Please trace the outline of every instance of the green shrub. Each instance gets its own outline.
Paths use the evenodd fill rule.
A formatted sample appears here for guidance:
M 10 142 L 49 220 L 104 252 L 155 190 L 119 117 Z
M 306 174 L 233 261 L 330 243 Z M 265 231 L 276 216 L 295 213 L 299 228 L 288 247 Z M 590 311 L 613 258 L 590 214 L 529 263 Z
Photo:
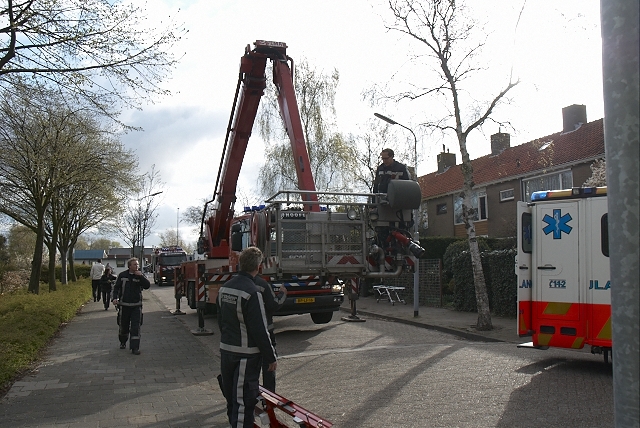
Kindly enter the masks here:
M 420 239 L 420 244 L 425 250 L 425 252 L 421 258 L 428 259 L 443 259 L 444 254 L 448 246 L 453 243 L 466 239 L 447 237 L 436 236 L 434 237 L 425 237 Z
M 490 309 L 494 315 L 516 317 L 517 282 L 514 269 L 515 250 L 502 250 L 498 251 L 481 253 L 482 264 L 489 301 Z M 466 250 L 452 259 L 451 266 L 455 285 L 454 296 L 454 308 L 459 311 L 473 312 L 477 311 L 474 280 L 470 253 Z
M 449 245 L 446 250 L 443 256 L 443 266 L 444 270 L 453 273 L 453 259 L 465 251 L 469 251 L 469 246 L 468 239 L 465 238 L 457 241 Z M 485 238 L 478 238 L 478 243 L 479 251 L 482 253 L 490 250 Z
M 39 353 L 47 343 L 57 332 L 61 324 L 67 322 L 74 317 L 80 307 L 90 299 L 91 295 L 90 280 L 86 279 L 74 283 L 62 285 L 58 283 L 56 292 L 50 292 L 42 286 L 38 295 L 27 292 L 25 288 L 13 293 L 2 296 L 0 300 L 0 363 L 0 387 L 20 373 L 24 372 L 37 357 Z
M 516 252 L 514 249 L 494 251 L 484 254 L 483 265 L 486 265 L 489 269 L 492 294 L 490 302 L 490 306 L 496 315 L 501 316 L 515 317 L 517 309 L 517 279 L 514 268 L 514 263 Z

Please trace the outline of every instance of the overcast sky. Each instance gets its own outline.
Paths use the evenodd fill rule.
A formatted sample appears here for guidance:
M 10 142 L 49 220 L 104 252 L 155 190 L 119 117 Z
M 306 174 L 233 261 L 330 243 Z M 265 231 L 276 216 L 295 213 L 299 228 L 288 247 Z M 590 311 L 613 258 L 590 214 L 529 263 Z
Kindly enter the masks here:
M 176 49 L 185 56 L 166 85 L 174 94 L 138 111 L 124 112 L 123 121 L 145 130 L 123 136 L 124 143 L 138 153 L 141 172 L 149 171 L 154 163 L 166 185 L 158 200 L 161 204 L 155 232 L 144 241 L 146 245 L 158 245 L 157 233 L 176 227 L 178 211 L 200 204 L 201 199 L 212 197 L 238 75 L 239 62 L 246 45 L 260 39 L 287 42 L 287 54 L 296 61 L 304 58 L 314 67 L 329 72 L 335 68 L 341 73 L 336 102 L 338 123 L 341 133 L 361 134 L 375 111 L 382 113 L 415 130 L 418 135 L 419 176 L 436 170 L 436 158 L 444 143 L 450 152 L 460 153 L 453 136 L 444 139 L 424 134 L 417 126 L 443 106 L 412 102 L 372 107 L 362 100 L 361 93 L 374 86 L 391 82 L 390 91 L 407 84 L 410 79 L 420 79 L 422 71 L 408 59 L 412 53 L 420 53 L 418 45 L 397 33 L 387 32 L 384 26 L 391 18 L 385 3 L 378 0 L 269 0 L 147 0 L 151 23 L 174 18 L 190 31 Z M 601 48 L 598 0 L 539 0 L 526 2 L 517 26 L 524 0 L 483 0 L 473 14 L 488 30 L 487 48 L 480 64 L 489 71 L 467 89 L 478 98 L 492 94 L 507 82 L 511 70 L 522 82 L 510 93 L 511 102 L 496 110 L 496 119 L 512 122 L 511 143 L 517 145 L 560 131 L 562 127 L 561 109 L 572 104 L 586 104 L 588 121 L 603 118 Z M 259 134 L 255 131 L 248 148 L 239 183 L 244 194 L 252 194 L 263 153 Z M 490 152 L 489 136 L 499 130 L 496 124 L 489 124 L 470 137 L 468 149 L 473 160 Z M 193 227 L 180 224 L 180 235 L 194 241 Z M 412 137 L 398 128 L 399 145 L 413 144 Z

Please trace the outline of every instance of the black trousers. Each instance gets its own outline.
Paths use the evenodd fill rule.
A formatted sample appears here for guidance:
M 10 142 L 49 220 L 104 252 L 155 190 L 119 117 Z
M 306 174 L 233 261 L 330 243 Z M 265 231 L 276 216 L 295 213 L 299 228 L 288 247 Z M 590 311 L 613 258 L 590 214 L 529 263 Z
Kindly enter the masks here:
M 100 299 L 100 280 L 93 280 L 92 278 L 92 294 L 94 301 L 99 301 Z
M 111 296 L 111 288 L 102 288 L 101 292 L 102 296 L 102 298 L 105 309 L 108 309 L 110 304 Z
M 142 307 L 138 306 L 131 307 L 127 306 L 120 306 L 120 311 L 119 338 L 120 343 L 126 343 L 129 338 L 130 342 L 129 348 L 132 350 L 139 349 L 140 343 L 140 330 Z
M 221 369 L 223 389 L 223 393 L 227 402 L 227 413 L 229 422 L 232 427 L 254 428 L 254 409 L 258 401 L 259 391 L 259 378 L 262 361 L 260 353 L 249 357 L 231 353 L 221 350 Z
M 276 371 L 268 371 L 269 365 L 263 359 L 262 366 L 262 386 L 272 392 L 275 392 L 276 386 Z M 275 334 L 273 330 L 269 330 L 269 333 L 274 350 L 276 350 L 276 343 Z M 277 357 L 277 350 L 276 355 Z

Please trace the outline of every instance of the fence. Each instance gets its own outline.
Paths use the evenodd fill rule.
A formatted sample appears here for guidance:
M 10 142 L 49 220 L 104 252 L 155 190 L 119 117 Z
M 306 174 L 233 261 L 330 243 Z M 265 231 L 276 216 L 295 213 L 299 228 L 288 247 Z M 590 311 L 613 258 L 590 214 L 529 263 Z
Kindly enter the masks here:
M 421 259 L 419 263 L 419 305 L 437 307 L 443 307 L 442 296 L 442 263 L 440 259 Z M 406 287 L 402 296 L 408 303 L 413 303 L 413 274 L 409 273 L 403 273 L 398 277 L 385 279 L 384 284 L 393 286 Z

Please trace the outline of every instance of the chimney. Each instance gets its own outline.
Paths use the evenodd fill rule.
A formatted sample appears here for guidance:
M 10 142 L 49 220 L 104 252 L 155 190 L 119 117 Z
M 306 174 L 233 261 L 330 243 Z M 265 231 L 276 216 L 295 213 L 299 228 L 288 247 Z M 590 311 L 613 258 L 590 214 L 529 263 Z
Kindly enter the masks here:
M 500 130 L 498 133 L 491 135 L 490 139 L 491 141 L 491 155 L 497 155 L 503 152 L 505 149 L 510 148 L 510 133 L 502 133 Z
M 586 106 L 574 104 L 574 105 L 569 106 L 562 109 L 563 121 L 563 133 L 571 132 L 579 128 L 580 125 L 587 123 Z
M 456 165 L 456 157 L 455 153 L 449 153 L 448 150 L 445 154 L 445 147 L 443 143 L 443 152 L 437 155 L 438 173 L 443 173 L 449 168 Z

